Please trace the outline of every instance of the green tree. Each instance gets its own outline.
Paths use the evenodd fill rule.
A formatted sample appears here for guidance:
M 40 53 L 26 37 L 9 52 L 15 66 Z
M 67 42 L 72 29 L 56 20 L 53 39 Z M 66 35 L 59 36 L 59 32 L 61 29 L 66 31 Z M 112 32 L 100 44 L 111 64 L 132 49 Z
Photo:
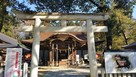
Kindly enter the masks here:
M 113 39 L 115 40 L 116 39 L 115 37 L 122 35 L 125 39 L 125 44 L 129 43 L 128 42 L 128 38 L 127 40 L 126 35 L 128 33 L 126 33 L 128 26 L 132 24 L 131 21 L 128 23 L 125 22 L 128 21 L 129 21 L 132 15 L 132 12 L 133 6 L 136 2 L 133 0 L 23 0 L 31 3 L 29 4 L 34 4 L 36 6 L 36 10 L 31 10 L 25 3 L 25 2 L 20 3 L 18 0 L 17 1 L 13 0 L 2 0 L 0 3 L 0 13 L 1 11 L 0 17 L 1 15 L 0 22 L 0 31 L 2 28 L 4 24 L 5 26 L 6 22 L 4 22 L 8 19 L 5 19 L 9 16 L 7 11 L 6 8 L 8 7 L 12 7 L 10 8 L 15 9 L 22 12 L 28 13 L 39 12 L 53 12 L 70 13 L 110 13 L 110 17 L 104 24 L 108 26 L 109 31 L 106 35 L 107 39 L 107 49 L 111 49 L 109 48 L 112 47 Z M 133 33 L 135 32 L 131 32 L 129 33 Z M 127 19 L 126 21 L 124 20 Z M 132 39 L 132 36 L 131 37 Z
M 135 37 L 136 39 L 136 20 L 134 19 L 132 20 L 130 25 L 128 25 L 128 29 L 126 30 L 129 43 L 129 44 L 136 41 Z
M 30 2 L 35 4 L 37 7 L 36 6 L 37 11 L 51 12 L 55 12 L 68 13 L 79 12 L 77 13 L 81 12 L 79 13 L 84 12 L 89 12 L 91 7 L 92 8 L 93 8 L 93 4 L 90 4 L 92 3 L 88 0 L 30 0 Z
M 0 13 L 1 11 L 0 16 L 0 32 L 2 28 L 4 23 L 5 17 L 7 14 L 6 7 L 9 5 L 8 2 L 9 4 L 8 0 L 1 0 L 0 3 Z
M 116 38 L 120 37 L 120 39 L 124 38 L 123 42 L 118 40 L 119 43 L 121 43 L 121 45 L 128 44 L 128 37 L 126 37 L 126 32 L 129 24 L 130 25 L 131 25 L 131 21 L 132 13 L 133 6 L 136 2 L 133 0 L 79 0 L 81 1 L 77 0 L 30 0 L 30 3 L 34 4 L 38 7 L 36 7 L 37 11 L 51 12 L 55 12 L 70 13 L 83 13 L 81 12 L 88 13 L 110 13 L 110 17 L 109 20 L 105 21 L 105 25 L 107 25 L 109 30 L 110 31 L 106 33 L 107 41 L 107 49 L 114 48 L 115 50 L 117 45 L 113 45 L 111 44 L 115 44 L 118 42 L 114 43 L 114 41 L 117 41 Z M 129 23 L 127 22 L 125 21 L 129 21 Z
M 8 19 L 10 18 L 8 14 L 8 11 L 7 10 L 8 7 L 12 6 L 16 1 L 15 0 L 0 0 L 0 32 L 1 31 L 4 24 L 6 23 Z M 8 17 L 9 17 L 9 18 Z
M 28 8 L 22 3 L 17 2 L 19 1 L 13 0 L 0 0 L 0 32 L 1 32 L 9 36 L 17 39 L 18 38 L 17 34 L 18 32 L 17 28 L 18 20 L 17 21 L 13 13 L 10 9 L 16 9 L 24 12 L 25 11 L 29 11 L 27 10 Z
M 82 12 L 87 13 L 91 13 L 105 10 L 105 11 L 109 9 L 109 5 L 111 2 L 111 0 L 29 0 L 30 2 L 31 3 L 36 5 L 36 9 L 39 11 L 50 12 L 55 12 L 70 13 L 84 13 Z
M 128 25 L 130 25 L 132 20 L 131 19 L 132 15 L 132 11 L 134 3 L 135 3 L 134 1 L 124 0 L 117 0 L 117 1 L 115 0 L 115 1 L 111 3 L 111 6 L 109 11 L 107 12 L 111 12 L 110 18 L 104 23 L 108 26 L 109 31 L 108 32 L 107 34 L 106 32 L 107 42 L 107 49 L 112 49 L 110 48 L 114 49 L 117 47 L 114 47 L 118 45 L 112 45 L 117 43 L 117 42 L 115 43 L 113 42 L 116 41 L 117 41 L 117 40 L 115 40 L 115 37 L 118 38 L 118 39 L 119 40 L 119 37 L 121 34 L 121 38 L 123 36 L 125 40 L 123 42 L 121 45 L 123 45 L 128 44 L 128 41 L 125 33 L 127 28 L 128 28 Z M 121 41 L 118 41 L 119 43 L 121 43 Z M 118 49 L 121 48 L 120 46 Z M 129 20 L 129 24 L 128 22 Z M 125 41 L 125 44 L 124 43 Z
M 7 24 L 8 21 L 12 21 L 13 20 L 14 16 L 12 15 L 13 13 L 10 11 L 10 9 L 16 9 L 20 11 L 26 12 L 25 11 L 31 11 L 30 8 L 28 8 L 27 6 L 24 5 L 24 3 L 19 3 L 19 1 L 18 0 L 0 0 L 0 32 L 5 24 Z M 10 22 L 13 23 L 13 22 Z M 15 22 L 15 21 L 14 22 Z

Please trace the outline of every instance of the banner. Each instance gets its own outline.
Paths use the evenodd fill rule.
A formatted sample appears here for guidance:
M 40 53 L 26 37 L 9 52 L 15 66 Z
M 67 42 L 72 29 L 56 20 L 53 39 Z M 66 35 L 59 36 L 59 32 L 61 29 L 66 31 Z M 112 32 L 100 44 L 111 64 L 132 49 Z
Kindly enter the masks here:
M 20 75 L 21 71 L 22 57 L 22 48 L 7 48 L 6 57 L 6 63 L 5 68 L 4 77 L 22 77 Z
M 106 52 L 104 53 L 105 61 L 105 65 L 106 73 L 135 73 L 136 71 L 136 52 L 131 52 L 125 51 L 127 52 Z

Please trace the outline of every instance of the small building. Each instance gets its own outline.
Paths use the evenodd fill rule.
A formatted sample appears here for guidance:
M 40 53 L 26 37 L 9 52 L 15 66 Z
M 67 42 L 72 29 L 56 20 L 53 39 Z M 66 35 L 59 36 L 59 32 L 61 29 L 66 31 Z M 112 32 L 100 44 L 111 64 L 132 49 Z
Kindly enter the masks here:
M 28 52 L 29 50 L 29 49 L 19 44 L 19 42 L 15 39 L 8 36 L 2 33 L 0 33 L 0 57 L 1 55 L 0 65 L 3 66 L 5 65 L 6 49 L 7 48 L 18 48 L 18 47 L 22 48 L 24 52 Z
M 122 47 L 126 50 L 136 50 L 136 42 L 134 42 L 132 43 L 124 46 Z

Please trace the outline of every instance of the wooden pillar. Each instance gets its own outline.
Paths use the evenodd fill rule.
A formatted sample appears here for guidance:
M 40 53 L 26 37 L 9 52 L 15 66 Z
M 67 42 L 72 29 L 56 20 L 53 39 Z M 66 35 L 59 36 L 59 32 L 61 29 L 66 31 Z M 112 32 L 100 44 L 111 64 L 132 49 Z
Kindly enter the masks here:
M 74 45 L 72 45 L 72 65 L 74 65 Z
M 45 56 L 45 52 L 47 51 L 43 50 L 42 58 L 43 64 L 44 65 L 48 64 L 47 63 L 47 61 L 45 60 L 47 60 Z
M 68 45 L 68 58 L 69 60 L 70 49 L 70 45 Z
M 49 66 L 50 65 L 52 65 L 52 49 L 49 54 L 50 54 Z
M 87 20 L 87 36 L 88 50 L 89 59 L 90 69 L 90 77 L 98 77 L 97 68 L 97 62 L 96 57 L 95 44 L 94 36 L 93 25 L 92 20 Z
M 81 48 L 81 64 L 84 64 L 84 59 L 83 61 L 84 57 L 83 48 Z
M 67 63 L 68 67 L 70 64 L 70 45 L 68 45 L 68 55 L 67 60 L 68 58 Z
M 56 64 L 58 67 L 58 44 L 56 44 Z
M 68 65 L 72 65 L 72 55 L 73 57 L 72 51 L 72 47 L 71 49 L 70 45 L 68 45 Z
M 55 62 L 54 59 L 54 52 L 55 48 L 54 50 L 54 44 L 52 44 L 52 66 L 56 65 L 53 63 Z
M 39 57 L 40 43 L 40 29 L 39 29 L 41 22 L 40 18 L 36 18 L 35 20 L 34 33 L 34 37 L 33 35 L 34 38 L 33 39 L 32 52 L 31 64 L 31 68 L 30 77 L 38 77 L 38 67 Z
M 75 49 L 74 51 L 74 62 L 76 65 L 76 55 L 77 51 Z
M 83 52 L 83 48 L 81 48 L 81 58 L 85 57 L 84 56 Z

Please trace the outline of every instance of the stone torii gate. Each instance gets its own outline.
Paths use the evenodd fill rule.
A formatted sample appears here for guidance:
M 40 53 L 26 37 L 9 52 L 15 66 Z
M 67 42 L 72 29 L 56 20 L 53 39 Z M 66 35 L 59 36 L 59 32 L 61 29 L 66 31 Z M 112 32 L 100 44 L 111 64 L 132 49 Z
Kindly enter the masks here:
M 39 58 L 40 42 L 40 31 L 45 32 L 87 32 L 87 36 L 88 50 L 89 57 L 90 71 L 90 77 L 98 77 L 97 68 L 96 52 L 95 47 L 94 32 L 107 32 L 108 30 L 106 26 L 97 26 L 93 25 L 92 21 L 94 20 L 96 21 L 100 21 L 107 20 L 109 16 L 106 14 L 79 14 L 79 13 L 77 14 L 73 13 L 75 14 L 70 14 L 54 13 L 40 13 L 28 15 L 28 14 L 17 13 L 17 15 L 16 13 L 17 18 L 22 19 L 31 19 L 35 20 L 35 24 L 33 28 L 33 26 L 26 26 L 22 27 L 22 30 L 25 31 L 34 31 L 33 41 L 32 50 L 31 66 L 31 70 L 30 77 L 38 77 L 38 66 Z M 68 26 L 66 25 L 67 21 L 66 23 L 67 20 L 83 20 L 87 22 L 87 26 L 86 27 L 78 26 Z M 56 27 L 50 26 L 42 26 L 41 24 L 42 20 L 60 20 L 61 22 L 61 26 Z

